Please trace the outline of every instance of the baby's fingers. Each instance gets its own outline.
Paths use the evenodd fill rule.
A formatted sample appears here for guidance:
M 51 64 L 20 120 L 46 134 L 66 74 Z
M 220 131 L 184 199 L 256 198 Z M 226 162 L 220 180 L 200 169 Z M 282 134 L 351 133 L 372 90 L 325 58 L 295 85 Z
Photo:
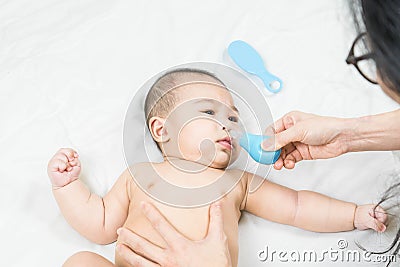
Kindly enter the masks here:
M 385 224 L 376 219 L 373 219 L 372 222 L 372 224 L 368 227 L 376 231 L 381 233 L 385 231 L 386 229 L 386 228 Z
M 77 166 L 80 167 L 81 166 L 80 162 L 78 158 L 74 158 L 73 160 L 69 162 L 69 165 L 73 167 Z
M 64 161 L 59 159 L 55 159 L 51 161 L 49 165 L 49 171 L 52 172 L 63 172 L 69 168 L 67 167 L 71 167 Z
M 78 157 L 78 156 L 77 152 L 70 148 L 63 148 L 59 149 L 59 150 L 57 154 L 61 154 L 61 155 L 65 156 L 65 158 L 69 161 L 75 160 L 73 159 Z
M 385 211 L 382 207 L 379 206 L 375 208 L 375 218 L 379 221 L 383 223 L 385 223 L 387 220 L 387 215 Z
M 71 177 L 78 177 L 80 173 L 81 169 L 81 167 L 79 166 L 76 166 L 72 167 L 67 171 L 70 172 Z
M 386 227 L 383 220 L 381 222 L 382 216 L 386 216 L 383 209 L 379 207 L 378 207 L 374 210 L 370 210 L 372 211 L 368 212 L 369 218 L 365 224 L 366 227 L 374 230 L 381 233 L 385 231 L 386 229 Z M 378 217 L 379 215 L 379 219 Z

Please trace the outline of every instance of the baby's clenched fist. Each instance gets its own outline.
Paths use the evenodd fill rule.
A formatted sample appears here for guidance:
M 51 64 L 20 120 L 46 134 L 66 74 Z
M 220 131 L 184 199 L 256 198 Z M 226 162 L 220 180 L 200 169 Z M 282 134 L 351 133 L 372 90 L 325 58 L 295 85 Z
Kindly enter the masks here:
M 358 230 L 372 229 L 378 232 L 385 232 L 386 228 L 385 224 L 387 220 L 387 215 L 385 211 L 382 207 L 378 206 L 375 209 L 375 205 L 371 204 L 367 205 L 362 205 L 357 207 L 355 212 L 354 225 Z
M 50 180 L 54 189 L 59 188 L 65 186 L 79 178 L 79 176 L 81 169 L 81 165 L 78 156 L 77 152 L 70 148 L 61 148 L 51 159 L 48 164 L 48 168 L 47 169 Z

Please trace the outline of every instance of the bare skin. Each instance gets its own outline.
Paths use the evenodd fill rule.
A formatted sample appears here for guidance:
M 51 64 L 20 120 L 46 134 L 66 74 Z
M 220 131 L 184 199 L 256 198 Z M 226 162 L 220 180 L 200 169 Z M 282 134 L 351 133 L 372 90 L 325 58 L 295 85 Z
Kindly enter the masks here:
M 400 109 L 397 110 L 370 116 L 366 116 L 358 118 L 340 118 L 320 116 L 312 114 L 296 111 L 290 112 L 275 122 L 273 127 L 268 127 L 267 131 L 271 132 L 271 128 L 275 134 L 275 143 L 271 143 L 272 139 L 262 144 L 263 149 L 270 151 L 282 148 L 282 153 L 279 159 L 274 163 L 274 168 L 279 170 L 284 167 L 288 169 L 293 169 L 297 163 L 303 160 L 309 160 L 333 158 L 348 152 L 371 151 L 379 151 L 400 150 L 400 142 L 398 142 L 400 135 Z M 398 103 L 400 103 L 400 96 L 382 81 L 378 74 L 378 83 L 383 91 L 391 98 Z
M 167 244 L 166 248 L 160 248 L 126 228 L 122 228 L 117 231 L 119 235 L 119 244 L 116 252 L 132 266 L 154 266 L 154 262 L 160 266 L 189 267 L 207 266 L 216 267 L 231 267 L 232 265 L 226 236 L 224 231 L 221 207 L 219 202 L 213 203 L 210 207 L 210 221 L 206 237 L 198 241 L 193 241 L 185 237 L 176 230 L 159 212 L 154 206 L 148 203 L 144 202 L 142 207 L 147 218 L 151 223 L 153 228 L 161 235 Z M 146 260 L 151 259 L 152 261 Z
M 274 129 L 275 133 L 275 144 L 267 141 L 261 145 L 266 150 L 274 150 L 282 148 L 282 154 L 274 166 L 278 171 L 284 167 L 288 169 L 293 169 L 295 164 L 303 160 L 310 160 L 332 158 L 348 152 L 371 151 L 400 150 L 400 143 L 398 142 L 400 130 L 400 124 L 398 119 L 400 116 L 400 110 L 393 111 L 377 115 L 355 118 L 341 118 L 327 117 L 296 111 L 290 112 L 275 122 Z
M 233 116 L 238 116 L 217 103 L 223 103 L 225 107 L 233 107 L 233 101 L 228 91 L 217 87 L 202 85 L 201 90 L 191 84 L 179 98 L 181 102 L 200 98 L 217 100 L 217 102 L 203 101 L 189 106 L 205 114 L 185 125 L 179 133 L 179 138 L 175 137 L 174 128 L 181 128 L 182 118 L 180 113 L 171 115 L 170 120 L 173 127 L 169 127 L 164 118 L 155 118 L 150 125 L 153 138 L 164 145 L 165 162 L 156 164 L 141 163 L 131 167 L 136 175 L 144 175 L 151 181 L 152 177 L 148 170 L 157 170 L 167 181 L 187 187 L 194 187 L 208 184 L 224 174 L 226 179 L 235 179 L 240 178 L 235 187 L 220 199 L 219 204 L 232 266 L 237 266 L 238 244 L 238 223 L 242 211 L 247 211 L 255 215 L 274 222 L 290 225 L 316 232 L 331 232 L 371 229 L 381 232 L 385 231 L 386 214 L 379 206 L 374 213 L 375 204 L 359 206 L 353 203 L 337 200 L 312 191 L 296 191 L 269 181 L 241 170 L 226 169 L 231 158 L 237 156 L 238 146 L 232 141 L 231 148 L 219 140 L 226 135 L 226 129 L 235 126 Z M 160 255 L 169 247 L 168 242 L 157 230 L 164 223 L 153 228 L 141 206 L 141 202 L 149 202 L 160 212 L 168 223 L 172 225 L 181 236 L 188 240 L 200 241 L 206 238 L 210 221 L 210 206 L 206 205 L 196 208 L 179 208 L 160 203 L 141 190 L 135 181 L 128 169 L 120 176 L 110 191 L 103 198 L 91 193 L 79 178 L 81 168 L 78 154 L 72 149 L 60 149 L 49 162 L 48 173 L 53 186 L 53 193 L 62 213 L 70 225 L 89 240 L 99 244 L 107 244 L 117 241 L 117 251 L 123 247 L 125 240 L 118 239 L 117 230 L 122 227 L 154 244 Z M 197 176 L 189 175 L 174 168 L 168 159 L 168 155 L 184 163 L 196 162 L 202 151 L 195 151 L 206 137 L 214 143 L 213 148 L 214 157 L 200 157 L 200 163 L 207 167 Z M 114 266 L 110 262 L 98 255 L 91 253 L 79 253 L 68 259 L 64 266 Z M 177 266 L 167 264 L 165 258 L 153 258 L 152 262 L 143 255 L 141 259 L 148 261 L 141 266 Z M 121 258 L 118 252 L 116 256 L 116 266 L 134 266 Z M 219 244 L 208 244 L 208 252 L 221 251 Z M 183 151 L 184 157 L 179 158 L 173 149 L 178 146 Z M 255 180 L 260 186 L 252 193 L 248 192 Z M 223 125 L 203 116 L 212 116 L 224 121 Z M 194 266 L 199 263 L 189 259 L 183 266 Z M 156 182 L 150 186 L 149 190 L 157 190 Z
M 117 230 L 119 243 L 116 247 L 116 252 L 132 266 L 149 267 L 159 266 L 172 267 L 197 267 L 201 266 L 220 267 L 232 267 L 226 236 L 224 232 L 223 225 L 221 207 L 219 202 L 213 203 L 210 207 L 210 222 L 206 238 L 195 242 L 188 239 L 178 232 L 153 205 L 143 202 L 141 205 L 143 212 L 153 227 L 163 238 L 167 244 L 167 248 L 161 248 L 157 246 L 126 228 L 121 228 Z M 91 252 L 85 251 L 76 253 L 65 262 L 64 266 L 115 266 L 113 263 L 101 256 Z

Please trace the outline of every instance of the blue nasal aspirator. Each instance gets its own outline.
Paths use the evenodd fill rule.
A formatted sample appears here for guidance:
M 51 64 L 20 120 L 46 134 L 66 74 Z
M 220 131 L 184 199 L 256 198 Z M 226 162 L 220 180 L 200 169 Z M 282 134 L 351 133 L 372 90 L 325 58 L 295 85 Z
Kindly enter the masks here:
M 282 88 L 283 84 L 281 79 L 269 73 L 265 67 L 263 60 L 257 51 L 251 46 L 247 43 L 240 40 L 238 40 L 231 43 L 228 48 L 228 54 L 232 59 L 240 68 L 249 73 L 258 76 L 263 82 L 265 86 L 270 92 L 274 93 L 278 93 Z
M 252 134 L 248 133 L 240 133 L 235 131 L 231 131 L 232 138 L 238 138 L 240 146 L 245 149 L 252 158 L 257 162 L 262 164 L 269 165 L 275 163 L 278 159 L 280 155 L 281 151 L 280 149 L 276 151 L 266 151 L 262 149 L 261 144 L 265 139 L 271 138 L 271 136 L 259 135 Z

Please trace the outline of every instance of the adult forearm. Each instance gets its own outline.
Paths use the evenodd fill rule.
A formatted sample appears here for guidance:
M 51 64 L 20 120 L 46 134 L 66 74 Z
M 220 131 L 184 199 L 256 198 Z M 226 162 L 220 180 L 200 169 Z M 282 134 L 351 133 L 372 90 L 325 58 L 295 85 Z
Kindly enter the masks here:
M 64 217 L 71 226 L 82 235 L 93 242 L 101 244 L 105 244 L 114 241 L 107 237 L 105 233 L 104 224 L 105 216 L 104 207 L 102 198 L 90 192 L 83 182 L 78 179 L 63 187 L 55 189 L 53 189 L 53 194 Z
M 297 203 L 296 214 L 293 225 L 300 228 L 316 232 L 336 232 L 354 230 L 354 216 L 357 205 L 353 203 L 342 201 L 311 191 L 299 191 Z
M 348 152 L 367 151 L 377 151 L 396 150 L 400 150 L 400 110 L 374 115 L 351 119 L 345 119 L 345 124 L 344 137 L 346 141 Z

